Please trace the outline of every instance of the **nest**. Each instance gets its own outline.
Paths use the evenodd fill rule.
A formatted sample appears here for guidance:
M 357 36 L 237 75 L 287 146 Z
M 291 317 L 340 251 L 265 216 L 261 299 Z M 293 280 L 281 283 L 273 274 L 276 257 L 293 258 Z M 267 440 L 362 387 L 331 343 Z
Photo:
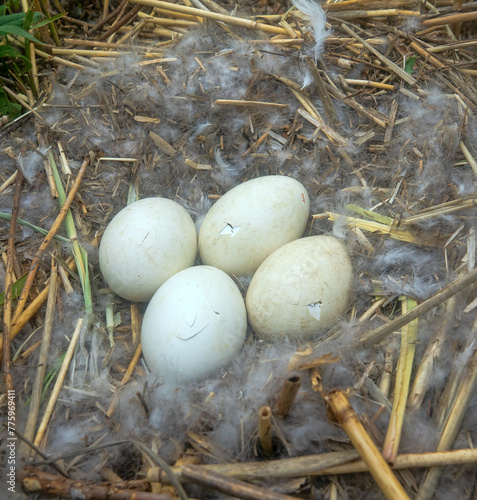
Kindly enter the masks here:
M 474 498 L 476 493 L 476 412 L 477 352 L 476 243 L 477 109 L 475 24 L 477 3 L 351 0 L 323 5 L 325 14 L 314 2 L 299 0 L 294 10 L 279 2 L 219 3 L 209 0 L 178 3 L 138 0 L 111 5 L 86 5 L 55 22 L 62 44 L 35 48 L 31 91 L 7 93 L 22 105 L 25 113 L 1 128 L 0 227 L 2 294 L 4 392 L 2 396 L 4 471 L 9 494 L 22 495 L 153 500 L 180 498 L 393 498 Z M 159 383 L 141 358 L 140 325 L 145 306 L 120 299 L 108 290 L 98 268 L 98 245 L 109 220 L 130 201 L 158 195 L 180 202 L 198 222 L 217 198 L 243 181 L 272 174 L 291 176 L 304 184 L 311 198 L 312 216 L 305 235 L 333 234 L 347 244 L 354 266 L 353 300 L 332 328 L 304 346 L 285 339 L 272 343 L 257 340 L 251 331 L 239 359 L 205 382 L 175 388 Z M 236 280 L 245 294 L 248 281 Z

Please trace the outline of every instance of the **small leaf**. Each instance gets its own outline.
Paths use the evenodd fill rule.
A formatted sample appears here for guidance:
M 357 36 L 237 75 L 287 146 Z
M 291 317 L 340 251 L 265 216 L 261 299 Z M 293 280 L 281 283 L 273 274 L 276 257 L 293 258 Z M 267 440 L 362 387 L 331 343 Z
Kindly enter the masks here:
M 26 274 L 22 276 L 19 280 L 12 284 L 12 299 L 15 299 L 20 295 L 23 288 L 25 284 L 28 274 L 27 272 Z M 0 305 L 3 305 L 5 300 L 5 292 L 3 292 L 0 296 Z
M 8 116 L 11 121 L 20 116 L 22 108 L 20 104 L 10 102 L 4 90 L 0 86 L 0 114 Z
M 0 26 L 0 36 L 9 34 L 23 37 L 37 44 L 44 45 L 41 41 L 37 39 L 32 35 L 23 29 L 19 27 L 12 24 Z
M 43 26 L 53 22 L 67 14 L 64 12 L 59 14 L 58 14 L 49 18 L 36 23 L 31 26 L 31 29 L 36 29 Z
M 0 26 L 6 25 L 10 25 L 12 24 L 21 27 L 25 18 L 26 13 L 19 13 L 15 14 L 10 14 L 0 17 Z
M 21 54 L 17 49 L 12 46 L 8 45 L 1 45 L 0 48 L 0 58 L 12 57 L 12 58 L 16 57 L 21 56 Z
M 414 55 L 406 59 L 405 65 L 404 69 L 406 73 L 411 74 L 415 63 L 416 61 L 416 56 Z

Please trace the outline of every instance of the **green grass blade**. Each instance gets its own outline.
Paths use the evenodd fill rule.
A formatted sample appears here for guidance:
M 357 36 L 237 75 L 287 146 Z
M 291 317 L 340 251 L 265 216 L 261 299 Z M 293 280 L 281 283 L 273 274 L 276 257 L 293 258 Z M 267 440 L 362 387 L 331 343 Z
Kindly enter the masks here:
M 44 43 L 39 40 L 29 33 L 20 27 L 12 24 L 6 24 L 0 27 L 0 36 L 11 35 L 20 36 L 40 45 L 44 45 Z
M 392 218 L 382 215 L 376 213 L 362 208 L 354 204 L 350 204 L 345 207 L 349 210 L 362 216 L 380 223 L 390 226 L 392 225 L 394 221 Z
M 38 232 L 43 235 L 47 235 L 48 231 L 45 229 L 34 225 L 22 219 L 17 218 L 17 224 L 23 226 L 27 227 L 33 230 Z M 69 239 L 59 235 L 55 235 L 54 239 L 59 242 L 63 244 L 70 244 L 71 242 Z M 0 218 L 7 220 L 11 220 L 11 214 L 8 213 L 0 212 Z
M 82 287 L 86 313 L 91 316 L 93 310 L 92 305 L 91 285 L 90 284 L 88 268 L 88 258 L 87 253 L 78 241 L 77 232 L 71 210 L 69 210 L 65 218 L 64 225 L 68 236 L 72 244 L 72 251 L 76 264 L 78 273 Z M 51 167 L 59 197 L 60 208 L 65 203 L 66 196 L 51 149 L 48 153 Z
M 36 29 L 43 26 L 51 23 L 66 15 L 66 13 L 61 13 L 47 19 L 34 23 L 31 27 L 31 29 Z

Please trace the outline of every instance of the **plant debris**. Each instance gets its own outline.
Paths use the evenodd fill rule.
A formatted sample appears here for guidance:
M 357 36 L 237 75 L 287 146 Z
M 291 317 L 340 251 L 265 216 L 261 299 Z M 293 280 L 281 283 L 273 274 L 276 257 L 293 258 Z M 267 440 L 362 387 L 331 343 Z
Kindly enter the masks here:
M 3 52 L 0 135 L 0 263 L 3 390 L 1 394 L 3 478 L 12 497 L 24 495 L 155 500 L 183 498 L 415 498 L 419 499 L 474 498 L 477 491 L 477 415 L 475 401 L 477 378 L 476 238 L 477 216 L 477 2 L 394 0 L 347 0 L 319 4 L 312 0 L 213 1 L 106 0 L 100 9 L 95 2 L 41 4 L 49 21 L 29 32 L 31 23 L 8 33 Z M 289 175 L 304 184 L 310 197 L 312 212 L 306 235 L 333 234 L 347 245 L 354 267 L 353 297 L 348 309 L 332 328 L 304 346 L 284 338 L 273 344 L 255 339 L 251 330 L 241 355 L 214 377 L 193 385 L 170 387 L 150 374 L 141 356 L 140 329 L 145 306 L 112 295 L 99 271 L 98 246 L 108 222 L 128 203 L 154 195 L 174 199 L 188 210 L 198 227 L 214 201 L 241 182 L 263 175 Z M 20 50 L 30 57 L 28 66 L 18 67 Z M 249 280 L 236 280 L 244 296 Z

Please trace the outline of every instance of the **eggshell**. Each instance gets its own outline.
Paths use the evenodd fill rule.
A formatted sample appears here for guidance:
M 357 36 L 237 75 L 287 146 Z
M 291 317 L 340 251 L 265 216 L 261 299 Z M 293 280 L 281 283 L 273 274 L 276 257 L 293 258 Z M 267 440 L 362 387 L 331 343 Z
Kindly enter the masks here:
M 175 273 L 193 265 L 197 252 L 197 234 L 194 223 L 185 209 L 174 201 L 164 198 L 146 198 L 128 205 L 115 216 L 107 227 L 101 241 L 99 253 L 100 269 L 107 284 L 119 296 L 134 301 L 148 301 L 162 284 Z
M 340 240 L 329 236 L 313 236 L 291 242 L 277 250 L 265 260 L 254 275 L 248 288 L 246 302 L 248 317 L 253 330 L 259 338 L 268 339 L 287 337 L 298 340 L 307 340 L 334 324 L 347 307 L 352 280 L 352 271 L 351 262 L 346 248 Z
M 247 325 L 245 305 L 239 289 L 228 275 L 218 269 L 207 266 L 196 266 L 180 272 L 165 282 L 152 298 L 145 312 L 141 333 L 142 350 L 149 369 L 164 380 L 179 383 L 199 380 L 215 374 L 217 370 L 234 358 L 242 348 L 245 340 Z
M 310 204 L 308 195 L 303 185 L 290 177 L 280 176 L 268 176 L 254 179 L 241 184 L 229 191 L 216 202 L 204 218 L 199 234 L 199 252 L 203 263 L 217 267 L 231 275 L 244 276 L 255 271 L 268 255 L 285 244 L 302 236 L 308 220 Z

